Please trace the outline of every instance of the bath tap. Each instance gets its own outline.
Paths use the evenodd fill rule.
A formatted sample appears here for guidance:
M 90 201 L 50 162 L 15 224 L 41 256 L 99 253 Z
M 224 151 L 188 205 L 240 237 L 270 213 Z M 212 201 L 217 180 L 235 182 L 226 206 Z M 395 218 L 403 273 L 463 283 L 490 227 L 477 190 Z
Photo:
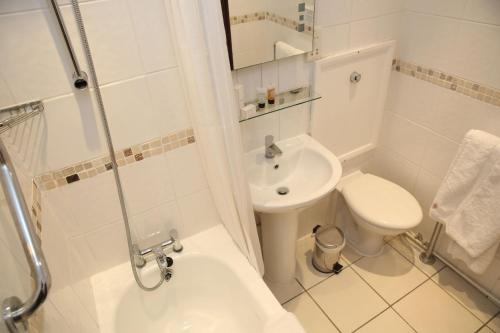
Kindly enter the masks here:
M 160 274 L 162 278 L 166 281 L 170 280 L 173 274 L 173 270 L 169 268 L 173 265 L 173 259 L 165 254 L 162 247 L 158 246 L 153 249 L 153 252 L 156 258 L 156 261 L 160 270 Z
M 174 228 L 170 232 L 170 237 L 169 239 L 151 247 L 141 250 L 137 244 L 133 244 L 134 263 L 137 268 L 141 268 L 145 267 L 147 262 L 152 255 L 154 255 L 161 272 L 162 276 L 167 280 L 172 276 L 172 270 L 168 267 L 172 266 L 173 262 L 172 258 L 168 257 L 165 253 L 172 251 L 177 253 L 182 251 L 183 247 L 181 243 L 179 238 L 178 233 Z
M 271 135 L 266 135 L 265 138 L 265 157 L 269 159 L 273 158 L 277 155 L 281 155 L 282 154 L 282 150 L 274 143 L 274 137 Z

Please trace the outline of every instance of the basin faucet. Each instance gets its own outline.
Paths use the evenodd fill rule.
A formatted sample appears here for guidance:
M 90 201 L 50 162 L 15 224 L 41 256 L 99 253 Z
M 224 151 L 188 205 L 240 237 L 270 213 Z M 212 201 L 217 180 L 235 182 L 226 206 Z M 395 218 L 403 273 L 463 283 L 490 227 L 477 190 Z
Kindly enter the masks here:
M 171 279 L 173 272 L 170 268 L 173 264 L 173 259 L 165 254 L 162 247 L 158 246 L 153 249 L 153 252 L 156 258 L 156 261 L 159 268 L 161 277 L 166 281 L 168 281 Z
M 274 137 L 271 135 L 266 135 L 265 138 L 265 157 L 270 159 L 275 157 L 277 155 L 281 155 L 282 153 L 281 149 L 274 143 Z

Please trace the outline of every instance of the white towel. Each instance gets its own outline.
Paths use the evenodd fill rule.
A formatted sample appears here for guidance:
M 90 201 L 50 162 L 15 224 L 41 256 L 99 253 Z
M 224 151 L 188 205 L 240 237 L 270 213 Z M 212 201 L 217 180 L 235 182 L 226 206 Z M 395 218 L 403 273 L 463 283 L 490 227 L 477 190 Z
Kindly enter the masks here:
M 455 243 L 452 242 L 448 249 L 452 256 L 465 262 L 476 273 L 484 272 L 493 259 L 500 241 L 500 138 L 487 133 L 471 129 L 466 135 L 453 162 L 438 191 L 430 211 L 430 217 L 446 225 L 446 232 Z
M 279 59 L 295 55 L 303 54 L 306 51 L 293 47 L 293 46 L 282 41 L 279 41 L 275 43 L 275 59 Z

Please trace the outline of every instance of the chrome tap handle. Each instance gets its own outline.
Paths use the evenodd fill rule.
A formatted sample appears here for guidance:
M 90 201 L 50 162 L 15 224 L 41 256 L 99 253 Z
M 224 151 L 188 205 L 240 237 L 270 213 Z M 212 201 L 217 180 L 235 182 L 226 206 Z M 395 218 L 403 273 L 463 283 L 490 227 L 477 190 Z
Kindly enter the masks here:
M 170 236 L 172 241 L 173 241 L 173 246 L 172 248 L 174 252 L 181 252 L 183 249 L 183 247 L 180 241 L 179 234 L 178 236 L 178 232 L 176 229 L 172 229 L 170 232 Z

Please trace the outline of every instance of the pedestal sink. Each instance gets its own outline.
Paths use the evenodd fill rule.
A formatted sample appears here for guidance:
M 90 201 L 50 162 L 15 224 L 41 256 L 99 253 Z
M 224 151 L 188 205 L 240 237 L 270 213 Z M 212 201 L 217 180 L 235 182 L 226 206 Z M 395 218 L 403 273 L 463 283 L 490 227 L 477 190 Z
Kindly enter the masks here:
M 333 191 L 341 176 L 342 170 L 340 162 L 332 153 L 308 135 L 304 134 L 277 142 L 276 145 L 282 150 L 282 154 L 273 158 L 266 158 L 264 146 L 246 154 L 247 173 L 250 186 L 254 210 L 260 214 L 262 226 L 262 242 L 265 267 L 265 279 L 273 283 L 287 284 L 294 280 L 295 268 L 295 248 L 298 226 L 298 215 L 300 211 L 310 206 Z

